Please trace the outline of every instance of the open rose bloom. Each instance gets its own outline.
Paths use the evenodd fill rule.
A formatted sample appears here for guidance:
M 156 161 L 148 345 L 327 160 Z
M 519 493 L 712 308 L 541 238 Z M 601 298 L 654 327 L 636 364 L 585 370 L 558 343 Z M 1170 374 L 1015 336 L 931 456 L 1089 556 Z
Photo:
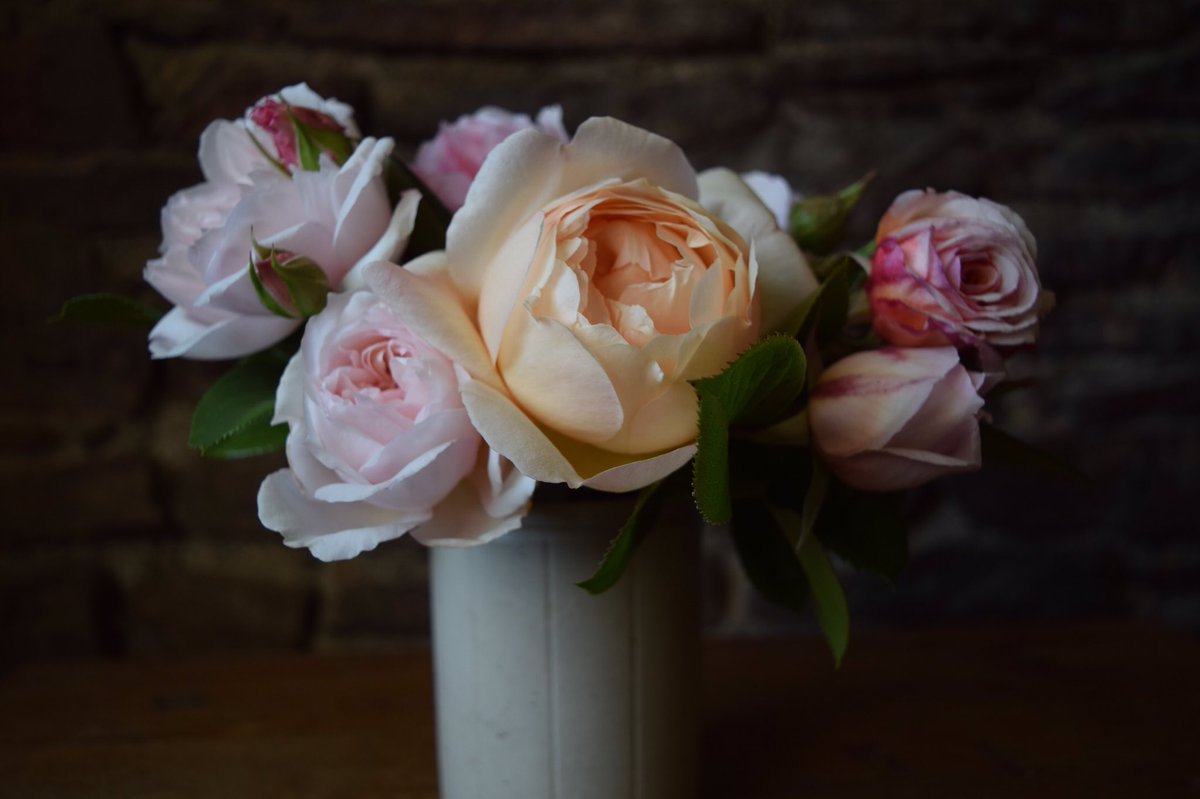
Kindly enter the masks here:
M 794 552 L 800 569 L 820 568 L 827 531 L 855 523 L 827 516 L 868 498 L 822 504 L 806 529 L 802 505 L 829 492 L 893 492 L 980 467 L 984 394 L 1006 378 L 1005 358 L 1032 345 L 1054 296 L 1042 288 L 1033 236 L 1019 216 L 1004 205 L 951 192 L 911 191 L 899 195 L 879 222 L 870 260 L 838 242 L 867 178 L 836 194 L 801 197 L 783 175 L 713 168 L 697 173 L 676 143 L 613 118 L 589 118 L 569 137 L 557 105 L 532 117 L 489 106 L 444 125 L 405 163 L 390 138 L 362 137 L 349 107 L 298 84 L 257 101 L 239 119 L 213 122 L 201 138 L 199 159 L 205 182 L 171 196 L 162 214 L 162 254 L 147 265 L 145 278 L 174 305 L 149 334 L 153 356 L 230 360 L 270 350 L 269 357 L 239 361 L 239 393 L 218 382 L 198 412 L 199 448 L 228 456 L 285 447 L 288 465 L 267 476 L 257 496 L 262 524 L 323 560 L 348 558 L 404 535 L 435 547 L 483 545 L 522 526 L 539 481 L 616 492 L 644 491 L 637 508 L 681 483 L 663 478 L 689 468 L 696 507 L 714 525 L 758 519 L 738 548 L 775 534 L 771 557 Z M 633 546 L 629 541 L 606 554 L 606 568 L 618 575 Z M 837 584 L 827 573 L 810 580 L 812 588 Z M 421 255 L 404 252 L 415 227 Z M 260 410 L 274 402 L 273 428 Z M 228 407 L 230 419 L 203 418 Z
M 1010 348 L 1032 344 L 1036 337 L 1039 319 L 1053 304 L 1053 295 L 1042 290 L 1035 262 L 1037 244 L 1021 218 L 1003 205 L 953 192 L 910 191 L 898 196 L 878 225 L 877 244 L 867 289 L 875 316 L 875 329 L 884 340 L 900 346 L 942 346 L 948 344 L 967 350 L 981 347 Z
M 492 151 L 449 227 L 446 250 L 421 263 L 420 273 L 377 264 L 367 277 L 372 288 L 461 367 L 463 404 L 486 442 L 535 480 L 624 492 L 658 480 L 688 462 L 695 452 L 697 395 L 689 381 L 715 375 L 817 286 L 802 254 L 751 189 L 731 172 L 720 170 L 697 176 L 679 148 L 665 139 L 609 118 L 585 121 L 569 144 L 532 128 L 513 135 Z

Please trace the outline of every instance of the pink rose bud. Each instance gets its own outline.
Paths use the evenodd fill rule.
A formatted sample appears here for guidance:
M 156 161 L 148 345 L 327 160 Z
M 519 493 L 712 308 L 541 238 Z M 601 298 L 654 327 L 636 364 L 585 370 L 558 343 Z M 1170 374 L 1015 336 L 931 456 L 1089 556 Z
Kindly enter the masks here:
M 464 115 L 453 123 L 442 123 L 436 136 L 420 146 L 412 166 L 414 172 L 450 211 L 455 211 L 463 205 L 472 182 L 489 153 L 512 134 L 528 128 L 536 128 L 566 143 L 568 136 L 563 127 L 561 109 L 558 105 L 542 108 L 535 121 L 525 114 L 514 114 L 496 107 L 485 107 L 471 115 Z
M 350 139 L 340 123 L 329 114 L 300 106 L 293 106 L 274 97 L 264 97 L 249 112 L 248 119 L 268 134 L 273 142 L 279 161 L 290 169 L 302 168 L 314 171 L 317 167 L 316 160 L 319 153 L 324 152 L 339 164 L 345 160 L 352 148 Z
M 981 465 L 981 454 L 978 416 L 984 403 L 978 394 L 984 376 L 966 371 L 953 347 L 932 348 L 887 348 L 856 353 L 836 362 L 821 375 L 809 403 L 810 423 L 814 444 L 831 470 L 848 485 L 862 490 L 888 491 L 912 488 L 944 474 L 975 470 Z
M 315 315 L 325 307 L 329 286 L 328 278 L 324 270 L 311 259 L 286 251 L 279 251 L 254 241 L 249 268 L 250 279 L 262 305 L 270 312 L 288 319 L 299 319 Z
M 1039 319 L 1053 304 L 1053 294 L 1041 288 L 1035 261 L 1037 244 L 1022 219 L 1008 208 L 985 199 L 975 199 L 955 192 L 943 193 L 912 190 L 898 196 L 880 222 L 876 236 L 877 246 L 866 287 L 874 317 L 874 331 L 887 342 L 903 347 L 954 346 L 963 350 L 978 350 L 985 347 L 1010 348 L 1032 344 L 1037 336 Z

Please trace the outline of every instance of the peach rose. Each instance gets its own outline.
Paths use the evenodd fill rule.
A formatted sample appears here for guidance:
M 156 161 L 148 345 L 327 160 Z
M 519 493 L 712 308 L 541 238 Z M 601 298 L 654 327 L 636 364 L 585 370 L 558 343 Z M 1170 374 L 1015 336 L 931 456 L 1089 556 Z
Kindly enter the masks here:
M 416 273 L 384 265 L 369 266 L 368 284 L 463 368 L 463 402 L 484 439 L 526 474 L 540 480 L 621 492 L 641 487 L 683 466 L 695 452 L 697 397 L 689 381 L 715 374 L 766 331 L 773 329 L 818 284 L 798 248 L 750 188 L 729 170 L 713 170 L 697 177 L 681 151 L 670 141 L 610 118 L 585 121 L 569 145 L 534 129 L 517 133 L 491 152 L 449 228 L 446 252 L 427 256 Z
M 414 332 L 388 307 L 368 291 L 331 295 L 324 311 L 309 320 L 299 353 L 290 361 L 278 389 L 275 423 L 288 423 L 287 455 L 290 468 L 268 475 L 259 492 L 259 515 L 265 527 L 281 533 L 289 547 L 307 547 L 320 560 L 346 559 L 412 530 L 415 537 L 427 544 L 468 545 L 485 542 L 519 526 L 534 485 L 486 449 L 462 405 L 453 363 Z
M 944 474 L 978 469 L 982 460 L 978 417 L 984 402 L 978 394 L 984 376 L 966 371 L 953 347 L 933 348 L 886 348 L 855 353 L 834 363 L 820 377 L 812 393 L 809 406 L 810 423 L 815 447 L 835 474 L 852 487 L 872 491 L 890 491 L 915 487 Z
M 1035 262 L 1037 244 L 1021 218 L 1008 208 L 985 199 L 975 199 L 955 192 L 943 193 L 912 190 L 898 196 L 880 222 L 876 236 L 877 244 L 867 288 L 878 336 L 897 346 L 955 346 L 961 349 L 979 349 L 985 345 L 1007 348 L 1030 344 L 1036 339 L 1039 318 L 1053 305 L 1053 294 L 1042 290 Z

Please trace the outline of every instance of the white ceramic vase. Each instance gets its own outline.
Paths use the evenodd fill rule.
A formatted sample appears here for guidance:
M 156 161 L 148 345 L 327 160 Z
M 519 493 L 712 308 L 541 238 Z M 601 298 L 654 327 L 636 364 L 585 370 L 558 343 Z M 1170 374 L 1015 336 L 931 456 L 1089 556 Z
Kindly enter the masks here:
M 604 595 L 591 596 L 574 584 L 590 576 L 631 509 L 631 498 L 538 503 L 521 529 L 485 546 L 468 549 L 434 548 L 430 558 L 440 791 L 441 799 L 693 799 L 697 796 L 699 669 L 699 528 L 692 513 L 665 508 L 658 525 L 642 543 L 620 582 Z

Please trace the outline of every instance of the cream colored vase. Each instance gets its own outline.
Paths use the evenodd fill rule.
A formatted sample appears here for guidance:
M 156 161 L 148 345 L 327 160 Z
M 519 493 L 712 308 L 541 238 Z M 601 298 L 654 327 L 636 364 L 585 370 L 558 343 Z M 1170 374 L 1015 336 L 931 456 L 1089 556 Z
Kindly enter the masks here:
M 430 559 L 440 787 L 441 799 L 693 799 L 697 796 L 699 669 L 698 527 L 690 509 L 665 509 L 658 524 L 634 554 L 630 568 L 612 590 L 595 597 L 574 585 L 591 575 L 631 508 L 630 497 L 539 504 L 521 529 L 487 545 L 469 549 L 434 548 Z

